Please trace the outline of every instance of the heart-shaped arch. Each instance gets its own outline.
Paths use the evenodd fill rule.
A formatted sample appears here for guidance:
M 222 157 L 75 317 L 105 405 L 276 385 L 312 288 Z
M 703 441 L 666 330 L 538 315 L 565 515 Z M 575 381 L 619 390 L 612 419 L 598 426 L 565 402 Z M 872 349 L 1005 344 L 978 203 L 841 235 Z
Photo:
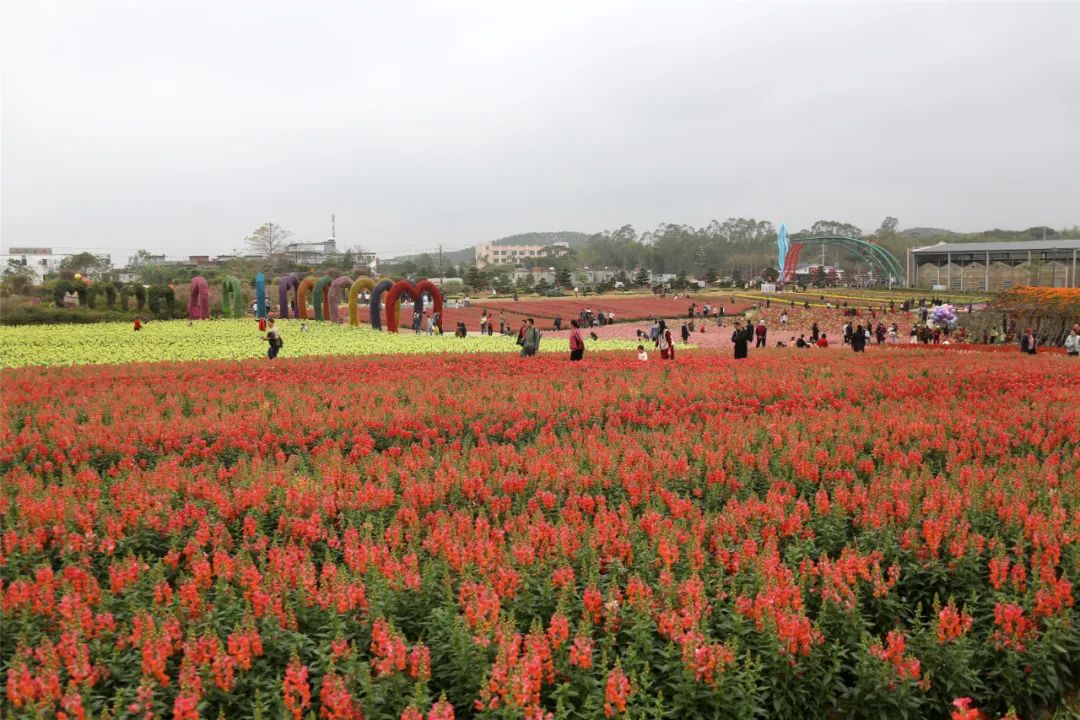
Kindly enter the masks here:
M 426 293 L 432 298 L 433 310 L 437 315 L 437 324 L 441 333 L 442 325 L 443 297 L 438 287 L 429 280 L 424 279 L 415 284 L 407 280 L 400 280 L 393 285 L 387 293 L 386 301 L 387 331 L 396 333 L 398 329 L 398 312 L 400 296 L 405 295 L 413 300 L 416 311 L 422 312 L 423 308 L 422 296 Z

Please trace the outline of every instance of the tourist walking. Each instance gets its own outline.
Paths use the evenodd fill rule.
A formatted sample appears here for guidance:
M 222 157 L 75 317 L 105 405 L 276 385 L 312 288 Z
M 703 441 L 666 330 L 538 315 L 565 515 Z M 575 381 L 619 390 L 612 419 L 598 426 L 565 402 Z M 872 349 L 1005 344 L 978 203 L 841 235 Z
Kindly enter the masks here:
M 665 321 L 659 321 L 658 334 L 656 344 L 660 351 L 661 359 L 668 360 L 674 359 L 675 348 L 670 331 L 667 327 Z
M 683 322 L 681 326 L 681 330 L 680 332 L 683 344 L 687 344 L 690 336 L 690 329 L 687 323 Z
M 866 334 L 862 325 L 860 324 L 855 329 L 851 337 L 851 345 L 854 352 L 865 352 L 865 348 L 867 340 Z
M 815 321 L 812 326 L 810 339 L 812 344 L 816 344 L 820 336 L 820 329 L 817 323 Z
M 534 320 L 531 317 L 526 319 L 522 330 L 521 357 L 528 357 L 533 356 L 537 353 L 539 346 L 541 337 L 541 333 L 535 326 Z
M 1037 341 L 1032 329 L 1028 327 L 1021 339 L 1020 348 L 1022 353 L 1033 355 L 1037 354 L 1036 348 L 1037 346 Z
M 572 329 L 569 337 L 570 361 L 578 361 L 582 359 L 585 349 L 585 345 L 580 330 L 580 323 L 576 320 L 571 320 Z
M 1080 325 L 1073 325 L 1069 334 L 1066 338 L 1064 344 L 1067 355 L 1074 357 L 1080 356 Z
M 268 343 L 267 357 L 272 360 L 277 357 L 280 350 L 283 346 L 283 340 L 281 334 L 275 327 L 274 318 L 267 319 L 268 328 L 264 338 Z
M 734 330 L 731 339 L 734 346 L 734 359 L 743 359 L 748 357 L 748 344 L 753 332 L 749 326 L 743 328 L 741 321 L 736 321 Z
M 487 334 L 487 327 L 489 323 L 489 317 L 485 308 L 482 313 L 480 320 L 480 332 L 481 336 Z

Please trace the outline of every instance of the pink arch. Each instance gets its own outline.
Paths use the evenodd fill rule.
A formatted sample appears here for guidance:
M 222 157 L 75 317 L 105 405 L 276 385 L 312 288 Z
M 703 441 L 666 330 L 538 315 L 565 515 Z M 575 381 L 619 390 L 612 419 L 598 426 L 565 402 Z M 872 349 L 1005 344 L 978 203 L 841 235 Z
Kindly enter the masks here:
M 192 279 L 190 286 L 188 305 L 188 311 L 189 319 L 209 319 L 210 315 L 209 306 L 209 287 L 206 279 L 201 276 L 197 276 Z
M 340 276 L 334 280 L 329 289 L 328 295 L 329 311 L 329 321 L 338 322 L 343 318 L 339 318 L 339 306 L 343 300 L 347 299 L 348 291 L 352 284 L 352 280 L 346 276 Z

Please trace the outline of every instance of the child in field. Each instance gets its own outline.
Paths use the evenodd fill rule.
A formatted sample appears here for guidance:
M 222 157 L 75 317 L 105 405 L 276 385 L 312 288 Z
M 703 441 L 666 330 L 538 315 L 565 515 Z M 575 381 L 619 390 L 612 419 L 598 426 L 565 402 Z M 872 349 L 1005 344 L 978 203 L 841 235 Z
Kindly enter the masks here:
M 639 345 L 637 349 L 638 353 L 638 360 L 642 362 L 648 361 L 648 355 L 643 345 Z

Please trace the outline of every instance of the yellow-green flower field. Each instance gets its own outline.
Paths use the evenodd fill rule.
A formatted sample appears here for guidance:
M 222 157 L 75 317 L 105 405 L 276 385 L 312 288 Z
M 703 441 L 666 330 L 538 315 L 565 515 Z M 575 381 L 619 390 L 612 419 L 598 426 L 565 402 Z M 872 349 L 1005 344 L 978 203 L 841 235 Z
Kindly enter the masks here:
M 31 365 L 63 365 L 219 359 L 242 359 L 265 356 L 267 345 L 253 320 L 188 321 L 150 321 L 137 333 L 129 323 L 11 326 L 0 326 L 0 367 L 17 367 Z M 515 353 L 520 350 L 511 336 L 495 336 L 456 338 L 452 335 L 430 336 L 406 332 L 395 334 L 331 323 L 309 322 L 306 331 L 300 330 L 300 321 L 292 320 L 276 323 L 285 341 L 279 357 L 339 355 L 462 353 Z M 638 343 L 618 340 L 587 341 L 588 350 L 633 350 Z M 564 338 L 543 338 L 540 352 L 568 352 L 568 341 Z

